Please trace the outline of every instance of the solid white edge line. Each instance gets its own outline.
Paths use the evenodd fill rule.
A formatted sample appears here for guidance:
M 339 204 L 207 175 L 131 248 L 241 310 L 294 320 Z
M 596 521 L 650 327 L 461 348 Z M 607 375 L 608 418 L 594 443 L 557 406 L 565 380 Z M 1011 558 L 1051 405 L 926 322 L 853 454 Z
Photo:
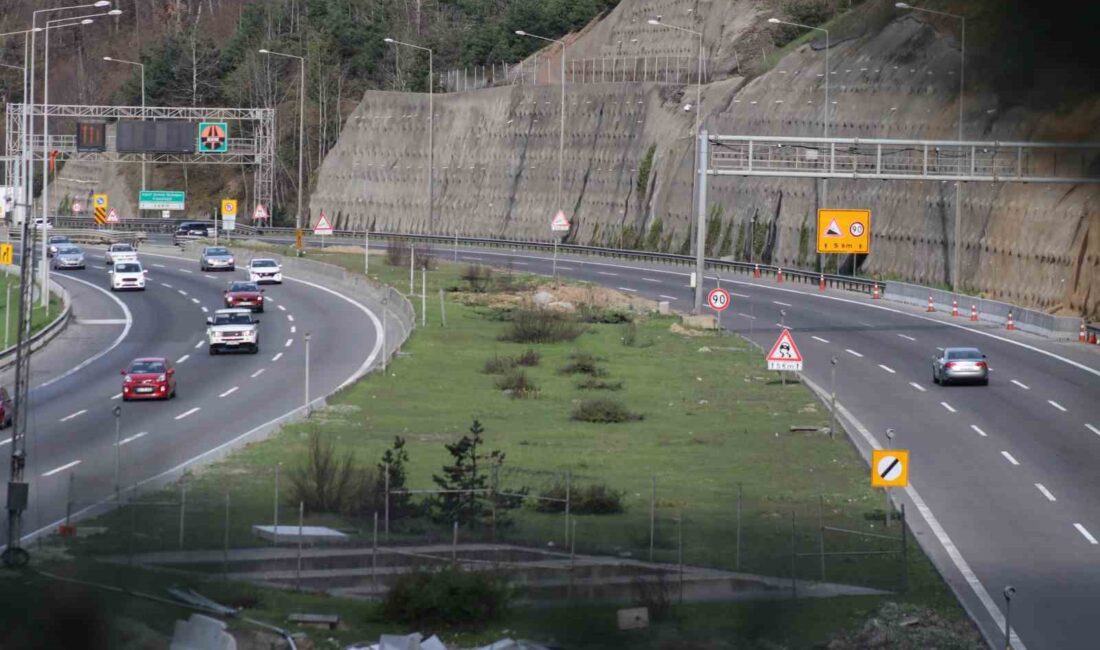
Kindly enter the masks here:
M 1034 483 L 1035 487 L 1050 501 L 1055 503 L 1056 499 L 1050 491 L 1044 486 L 1040 483 Z
M 1062 412 L 1067 412 L 1067 409 L 1058 403 L 1053 400 L 1047 400 L 1050 405 Z
M 226 391 L 220 394 L 219 393 L 219 398 L 223 398 L 237 391 L 239 388 L 238 386 L 234 386 Z
M 1100 543 L 1082 524 L 1078 523 L 1073 523 L 1074 527 L 1083 535 L 1090 544 L 1095 545 Z
M 878 364 L 880 368 L 887 372 L 891 374 L 896 374 L 895 370 L 887 366 L 882 364 Z
M 194 407 L 174 417 L 175 420 L 180 420 L 200 410 L 200 407 Z
M 283 352 L 280 352 L 273 356 L 272 360 L 270 361 L 275 362 L 277 361 L 283 356 Z
M 63 373 L 35 387 L 42 388 L 50 385 L 81 370 L 104 356 L 120 345 L 129 333 L 133 324 L 133 316 L 126 304 L 111 292 L 90 282 L 71 276 L 65 276 L 67 280 L 72 280 L 93 288 L 112 299 L 123 311 L 125 318 L 125 324 L 122 331 L 109 346 Z
M 1018 466 L 1021 464 L 1007 451 L 1002 450 L 1000 453 L 1014 466 Z
M 42 477 L 47 477 L 51 476 L 60 472 L 74 467 L 82 462 L 81 460 L 76 460 L 41 474 Z
M 83 414 L 87 413 L 87 409 L 83 409 L 73 413 L 60 419 L 59 422 L 66 422 L 79 416 Z
M 971 429 L 983 437 L 988 437 L 988 434 L 981 429 L 981 428 L 976 425 L 971 424 Z
M 786 307 L 792 307 L 793 305 L 789 303 L 781 302 L 782 301 L 773 300 L 772 302 L 777 305 L 783 306 Z
M 918 390 L 922 392 L 926 392 L 925 388 L 919 384 L 915 382 L 910 382 L 910 385 Z
M 1011 383 L 1019 387 L 1024 390 L 1030 390 L 1029 386 L 1015 379 L 1011 379 Z
M 828 340 L 817 336 L 811 336 L 812 339 L 820 342 L 824 344 L 828 344 L 829 342 Z
M 851 349 L 845 349 L 845 351 L 861 359 L 864 355 Z
M 993 622 L 993 630 L 1003 630 L 1005 621 L 1004 617 L 991 596 L 916 489 L 912 480 L 909 485 L 902 489 L 916 507 L 918 512 L 963 578 L 980 602 Z M 871 449 L 884 449 L 871 432 L 839 401 L 836 405 L 837 411 L 842 418 L 851 423 Z M 827 404 L 831 401 L 827 392 L 803 374 L 799 373 L 801 380 L 817 394 L 822 402 Z M 1016 650 L 1026 650 L 1026 646 L 1019 638 L 1017 633 L 1014 629 L 1011 633 L 1012 646 Z M 967 601 L 960 597 L 958 599 L 973 620 L 977 620 L 975 613 L 971 610 Z M 856 444 L 865 461 L 870 465 L 870 454 Z M 986 640 L 992 646 L 996 645 L 992 641 L 1000 636 L 999 631 L 995 637 L 987 636 Z M 988 631 L 979 624 L 979 630 L 984 634 Z M 917 537 L 918 543 L 922 543 L 922 537 Z M 948 584 L 954 588 L 954 584 L 948 580 Z M 955 596 L 962 596 L 957 591 Z
M 955 408 L 953 408 L 950 404 L 945 401 L 941 401 L 940 404 L 947 410 L 952 413 L 956 413 L 957 412 Z

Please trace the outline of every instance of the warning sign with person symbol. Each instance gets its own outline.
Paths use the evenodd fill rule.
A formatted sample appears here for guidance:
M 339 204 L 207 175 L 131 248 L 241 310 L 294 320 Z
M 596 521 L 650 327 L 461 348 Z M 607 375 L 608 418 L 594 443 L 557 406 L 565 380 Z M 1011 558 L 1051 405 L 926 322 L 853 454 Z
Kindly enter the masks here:
M 200 122 L 199 126 L 198 145 L 197 149 L 199 153 L 226 153 L 228 150 L 228 130 L 226 122 Z
M 801 371 L 803 367 L 803 358 L 789 330 L 784 329 L 769 353 L 767 357 L 768 370 L 787 371 Z
M 873 450 L 871 464 L 871 482 L 873 487 L 908 487 L 909 463 L 909 450 Z

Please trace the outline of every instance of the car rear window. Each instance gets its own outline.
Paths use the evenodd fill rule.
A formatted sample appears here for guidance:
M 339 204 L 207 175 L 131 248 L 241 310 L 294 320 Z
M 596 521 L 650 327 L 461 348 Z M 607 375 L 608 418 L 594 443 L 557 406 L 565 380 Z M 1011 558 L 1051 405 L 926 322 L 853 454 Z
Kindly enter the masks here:
M 109 249 L 113 252 L 129 252 L 134 250 L 131 245 L 127 244 L 115 244 Z
M 977 350 L 956 350 L 948 352 L 948 359 L 962 360 L 975 359 L 982 359 L 982 353 Z
M 255 283 L 247 282 L 235 282 L 230 285 L 230 292 L 255 292 L 259 290 L 257 285 Z

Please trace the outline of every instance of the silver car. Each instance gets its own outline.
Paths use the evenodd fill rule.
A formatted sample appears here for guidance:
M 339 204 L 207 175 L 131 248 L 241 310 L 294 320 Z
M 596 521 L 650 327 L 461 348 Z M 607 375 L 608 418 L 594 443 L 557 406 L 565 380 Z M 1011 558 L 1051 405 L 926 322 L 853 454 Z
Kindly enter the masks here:
M 51 261 L 51 266 L 53 270 L 72 269 L 85 269 L 85 257 L 83 251 L 77 246 L 70 244 L 59 244 L 55 253 Z
M 226 270 L 231 271 L 235 270 L 235 259 L 233 255 L 227 248 L 219 246 L 208 246 L 203 248 L 200 258 L 200 267 L 202 271 L 219 270 Z
M 972 381 L 986 386 L 989 382 L 987 357 L 979 349 L 971 347 L 951 347 L 932 357 L 932 375 L 934 383 L 945 385 L 952 382 Z
M 48 257 L 52 257 L 57 254 L 59 247 L 66 245 L 71 245 L 73 242 L 66 236 L 49 236 L 47 252 Z

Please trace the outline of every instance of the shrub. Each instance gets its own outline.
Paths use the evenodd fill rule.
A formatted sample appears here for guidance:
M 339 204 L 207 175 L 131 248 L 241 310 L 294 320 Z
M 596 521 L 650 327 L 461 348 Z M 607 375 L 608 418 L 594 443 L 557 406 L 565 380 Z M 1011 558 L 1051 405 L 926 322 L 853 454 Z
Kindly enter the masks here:
M 669 581 L 665 572 L 661 571 L 656 573 L 651 580 L 644 576 L 636 576 L 632 579 L 631 584 L 637 604 L 648 609 L 650 621 L 659 621 L 668 618 L 672 611 L 673 595 L 673 586 Z
M 583 486 L 572 486 L 569 492 L 570 514 L 617 514 L 624 511 L 623 499 L 625 492 L 614 490 L 605 484 L 600 483 Z M 555 484 L 540 492 L 535 508 L 538 512 L 549 513 L 559 513 L 564 512 L 565 506 L 566 490 L 564 484 L 560 483 Z
M 537 386 L 527 375 L 523 370 L 514 370 L 496 380 L 496 385 L 499 389 L 511 391 L 511 397 L 515 398 L 524 399 L 537 396 L 539 390 Z
M 496 620 L 506 611 L 510 595 L 507 583 L 501 576 L 485 571 L 467 571 L 457 567 L 449 567 L 437 570 L 419 570 L 399 576 L 388 591 L 382 604 L 383 619 L 426 628 L 441 626 L 478 627 Z
M 500 374 L 512 370 L 517 364 L 516 360 L 512 357 L 496 355 L 484 361 L 483 372 L 487 374 Z
M 643 348 L 653 346 L 653 341 L 648 338 L 639 337 L 638 327 L 635 322 L 626 323 L 623 335 L 621 339 L 623 345 L 629 347 L 634 347 Z
M 477 293 L 482 293 L 486 292 L 491 284 L 493 275 L 491 268 L 477 264 L 473 264 L 466 267 L 460 277 L 468 284 L 470 291 Z
M 386 245 L 386 263 L 391 266 L 402 267 L 408 265 L 410 253 L 412 249 L 408 241 L 401 240 L 389 240 Z
M 595 377 L 590 377 L 576 384 L 576 388 L 583 390 L 606 390 L 617 391 L 622 389 L 623 385 L 623 381 L 608 381 L 596 379 Z
M 501 336 L 501 340 L 522 343 L 554 343 L 574 340 L 583 333 L 583 328 L 568 315 L 558 312 L 543 310 L 520 309 L 514 312 L 509 326 Z
M 541 354 L 537 351 L 533 349 L 528 349 L 516 358 L 516 363 L 521 366 L 528 367 L 533 367 L 539 365 L 541 358 Z
M 571 414 L 572 420 L 600 423 L 613 423 L 642 420 L 644 416 L 630 411 L 622 404 L 613 400 L 601 398 L 597 399 L 584 400 L 577 404 Z
M 606 370 L 598 366 L 598 362 L 604 360 L 588 352 L 575 352 L 570 355 L 570 363 L 560 369 L 560 374 L 586 374 L 593 377 L 604 376 L 607 374 Z
M 340 457 L 334 442 L 321 436 L 319 431 L 310 431 L 307 446 L 307 456 L 304 463 L 293 468 L 290 473 L 291 486 L 287 497 L 294 506 L 302 502 L 308 512 L 344 513 L 357 508 L 353 498 L 362 492 L 370 483 L 364 484 L 366 472 L 355 467 L 354 455 L 350 452 Z
M 622 310 L 602 308 L 586 303 L 579 306 L 576 311 L 576 317 L 580 322 L 596 324 L 619 324 L 633 321 L 634 316 L 630 312 Z
M 437 264 L 433 248 L 428 246 L 420 246 L 413 249 L 415 254 L 414 263 L 415 268 L 419 269 L 432 270 L 437 268 Z

